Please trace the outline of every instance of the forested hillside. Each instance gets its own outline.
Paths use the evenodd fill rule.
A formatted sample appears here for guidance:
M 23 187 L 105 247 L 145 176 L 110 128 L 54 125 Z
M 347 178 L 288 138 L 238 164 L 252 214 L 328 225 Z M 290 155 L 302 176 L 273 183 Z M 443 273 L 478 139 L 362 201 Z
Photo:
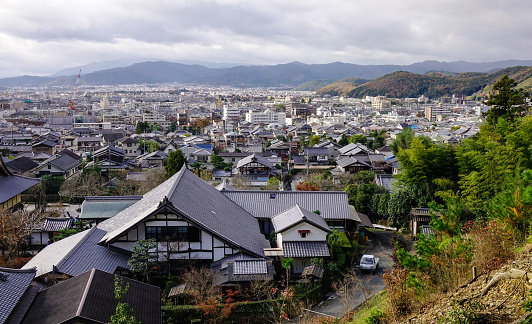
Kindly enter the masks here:
M 381 217 L 400 227 L 407 228 L 410 219 L 409 210 L 416 207 L 431 207 L 433 235 L 417 234 L 413 252 L 401 241 L 396 244 L 394 268 L 384 276 L 389 309 L 387 314 L 380 314 L 381 322 L 402 322 L 412 316 L 411 323 L 499 323 L 527 318 L 526 311 L 532 310 L 532 298 L 528 292 L 532 270 L 530 262 L 511 262 L 526 246 L 530 249 L 532 217 L 532 119 L 530 113 L 529 93 L 514 88 L 519 82 L 505 76 L 493 84 L 493 91 L 487 103 L 492 107 L 478 134 L 456 146 L 432 142 L 429 138 L 417 136 L 408 128 L 399 134 L 392 147 L 401 165 L 401 173 L 397 175 L 398 185 L 392 194 L 384 192 L 371 183 L 350 185 L 347 190 L 356 209 L 365 208 L 373 219 Z M 426 311 L 437 301 L 441 301 L 443 295 L 448 295 L 439 307 Z M 460 287 L 465 288 L 460 294 L 451 292 Z M 511 311 L 500 311 L 499 307 L 512 307 Z M 470 271 L 476 266 L 477 278 Z M 497 275 L 492 274 L 496 270 L 503 271 Z M 418 316 L 424 312 L 431 315 Z
M 495 82 L 505 74 L 517 81 L 524 89 L 528 90 L 532 89 L 532 67 L 511 67 L 492 73 L 462 73 L 456 74 L 436 72 L 430 72 L 426 74 L 417 74 L 409 72 L 400 71 L 389 74 L 372 81 L 362 84 L 351 83 L 341 80 L 317 91 L 318 94 L 341 95 L 351 97 L 362 98 L 365 96 L 386 96 L 392 98 L 414 98 L 423 95 L 431 98 L 452 95 L 452 94 L 459 95 L 485 97 Z

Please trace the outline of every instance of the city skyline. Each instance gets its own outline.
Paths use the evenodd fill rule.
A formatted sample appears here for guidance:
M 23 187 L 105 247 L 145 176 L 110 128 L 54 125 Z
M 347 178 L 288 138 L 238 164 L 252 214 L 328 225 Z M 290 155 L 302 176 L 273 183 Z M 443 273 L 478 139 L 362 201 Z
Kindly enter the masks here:
M 113 2 L 93 1 L 85 3 L 75 3 L 60 1 L 27 4 L 10 0 L 0 8 L 0 77 L 27 75 L 50 75 L 64 69 L 96 62 L 126 59 L 139 61 L 162 60 L 177 62 L 204 62 L 255 65 L 277 64 L 298 61 L 305 63 L 328 63 L 337 61 L 367 65 L 378 64 L 409 64 L 426 60 L 483 62 L 516 59 L 530 59 L 532 38 L 528 32 L 532 24 L 527 18 L 532 10 L 526 1 L 515 1 L 511 5 L 497 1 L 421 1 L 417 0 L 405 2 L 389 1 L 270 1 L 266 3 L 254 1 L 221 0 L 217 1 L 191 1 Z

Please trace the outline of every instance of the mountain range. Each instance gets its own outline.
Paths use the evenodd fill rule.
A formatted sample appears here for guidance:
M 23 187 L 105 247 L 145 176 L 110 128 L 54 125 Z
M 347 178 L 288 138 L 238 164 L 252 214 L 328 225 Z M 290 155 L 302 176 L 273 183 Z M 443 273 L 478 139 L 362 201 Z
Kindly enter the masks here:
M 422 95 L 431 98 L 445 96 L 449 96 L 453 94 L 476 97 L 486 97 L 494 85 L 502 76 L 507 75 L 517 82 L 517 88 L 522 88 L 527 91 L 532 90 L 532 67 L 522 66 L 517 66 L 499 70 L 492 73 L 470 72 L 459 73 L 439 72 L 430 72 L 423 74 L 401 71 L 394 72 L 368 82 L 362 83 L 360 79 L 347 78 L 336 82 L 317 90 L 318 94 L 323 95 L 340 96 L 361 98 L 365 96 L 385 96 L 391 98 L 416 98 Z
M 324 64 L 307 64 L 296 62 L 274 65 L 237 66 L 216 68 L 195 64 L 186 64 L 161 61 L 136 63 L 128 66 L 116 67 L 108 69 L 104 63 L 94 64 L 88 69 L 89 73 L 81 72 L 80 85 L 150 84 L 175 82 L 185 84 L 224 85 L 242 87 L 279 87 L 290 89 L 306 82 L 317 80 L 338 80 L 349 78 L 372 80 L 397 71 L 404 71 L 419 74 L 424 74 L 431 71 L 452 73 L 473 72 L 489 73 L 513 66 L 532 66 L 532 60 L 509 60 L 503 61 L 482 63 L 425 61 L 408 65 L 361 65 L 339 62 Z M 7 87 L 36 86 L 66 86 L 75 84 L 78 68 L 62 70 L 55 75 L 46 77 L 32 76 L 13 77 L 0 79 L 0 86 Z M 73 73 L 67 76 L 63 74 Z

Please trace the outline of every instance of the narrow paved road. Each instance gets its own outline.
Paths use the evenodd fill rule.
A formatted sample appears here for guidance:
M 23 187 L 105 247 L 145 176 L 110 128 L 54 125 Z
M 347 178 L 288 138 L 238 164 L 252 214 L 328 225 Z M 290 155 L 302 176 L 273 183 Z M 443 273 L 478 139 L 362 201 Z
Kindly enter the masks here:
M 361 290 L 357 291 L 356 295 L 351 302 L 350 307 L 351 310 L 363 303 L 365 299 L 376 294 L 385 288 L 382 276 L 384 269 L 391 269 L 393 265 L 393 261 L 391 257 L 393 250 L 390 241 L 391 237 L 395 235 L 395 233 L 388 232 L 377 230 L 370 230 L 368 235 L 371 243 L 368 246 L 367 254 L 373 254 L 380 259 L 380 264 L 378 269 L 373 275 L 360 273 L 359 275 L 363 285 L 368 292 L 364 295 Z M 330 298 L 314 308 L 314 311 L 336 317 L 340 317 L 346 310 L 346 309 L 342 302 L 341 297 L 335 293 Z

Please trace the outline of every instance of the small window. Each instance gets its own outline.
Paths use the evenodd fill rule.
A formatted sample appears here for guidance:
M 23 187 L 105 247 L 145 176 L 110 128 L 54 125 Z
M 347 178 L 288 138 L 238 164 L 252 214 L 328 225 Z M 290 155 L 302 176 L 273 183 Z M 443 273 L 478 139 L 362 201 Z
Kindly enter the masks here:
M 298 233 L 299 233 L 301 238 L 306 238 L 307 236 L 310 232 L 310 230 L 299 230 Z
M 46 166 L 48 167 L 46 168 L 51 169 L 51 165 L 50 164 Z

